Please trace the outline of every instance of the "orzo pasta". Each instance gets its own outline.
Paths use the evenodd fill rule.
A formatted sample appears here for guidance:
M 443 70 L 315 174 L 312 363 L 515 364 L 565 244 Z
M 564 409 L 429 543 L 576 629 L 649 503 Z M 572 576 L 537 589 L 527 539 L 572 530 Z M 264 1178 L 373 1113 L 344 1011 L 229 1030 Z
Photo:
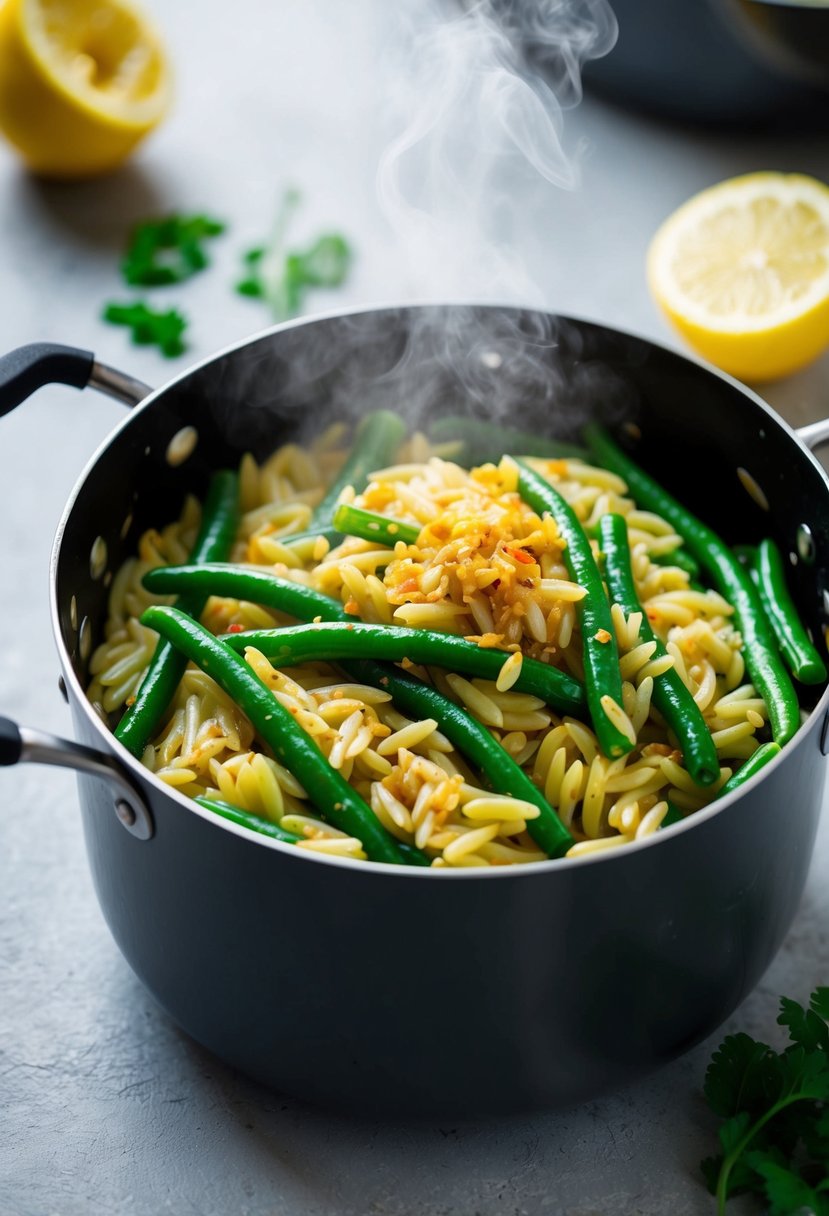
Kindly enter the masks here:
M 623 755 L 604 755 L 589 716 L 564 713 L 522 688 L 521 671 L 532 660 L 585 681 L 582 615 L 586 590 L 568 571 L 566 539 L 553 515 L 537 513 L 518 493 L 518 466 L 510 459 L 467 469 L 417 432 L 405 441 L 387 467 L 372 470 L 367 485 L 344 489 L 340 501 L 402 524 L 415 539 L 314 536 L 314 512 L 347 456 L 345 429 L 336 425 L 306 447 L 284 444 L 260 465 L 248 454 L 239 467 L 239 520 L 229 560 L 242 570 L 263 571 L 330 597 L 356 622 L 449 634 L 504 657 L 495 679 L 402 659 L 402 669 L 469 713 L 529 779 L 571 835 L 573 857 L 613 848 L 658 833 L 670 809 L 674 817 L 702 809 L 768 736 L 766 704 L 749 681 L 732 605 L 716 591 L 696 584 L 679 559 L 683 542 L 669 521 L 635 503 L 623 478 L 583 459 L 533 459 L 529 463 L 572 508 L 598 560 L 600 519 L 610 512 L 625 517 L 636 594 L 657 641 L 640 641 L 641 616 L 608 603 L 613 641 L 618 651 L 619 701 L 607 696 L 605 710 L 631 748 Z M 313 661 L 287 666 L 248 645 L 243 659 L 395 840 L 421 851 L 434 869 L 534 863 L 547 857 L 530 830 L 541 812 L 534 801 L 489 789 L 479 769 L 451 742 L 438 716 L 413 718 L 402 712 L 391 693 L 346 674 L 339 662 Z M 271 755 L 245 714 L 209 674 L 189 663 L 155 737 L 143 748 L 143 765 L 183 795 L 216 800 L 278 824 L 306 850 L 363 860 L 363 841 L 327 823 L 289 766 Z M 148 570 L 185 563 L 199 529 L 201 505 L 188 496 L 177 520 L 146 532 L 112 582 L 104 640 L 91 656 L 88 698 L 113 722 L 135 697 L 157 637 L 138 620 L 150 603 L 171 602 L 141 584 Z M 701 712 L 721 764 L 717 780 L 700 786 L 689 773 L 679 741 L 653 703 L 654 681 L 673 668 Z M 296 618 L 250 599 L 211 594 L 200 616 L 214 635 L 285 628 Z M 292 547 L 290 537 L 300 532 L 308 538 Z

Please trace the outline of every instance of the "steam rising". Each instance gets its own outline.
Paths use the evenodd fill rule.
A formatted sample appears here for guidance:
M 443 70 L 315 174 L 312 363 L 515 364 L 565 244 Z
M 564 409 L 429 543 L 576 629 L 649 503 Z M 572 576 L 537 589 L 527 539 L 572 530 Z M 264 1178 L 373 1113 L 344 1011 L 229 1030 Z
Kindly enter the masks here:
M 580 147 L 570 156 L 565 149 L 562 113 L 581 99 L 581 67 L 586 60 L 606 54 L 616 41 L 617 25 L 607 0 L 469 0 L 397 0 L 387 7 L 394 26 L 382 104 L 394 132 L 379 165 L 378 189 L 381 206 L 407 261 L 411 294 L 424 298 L 450 298 L 540 303 L 539 288 L 521 262 L 517 237 L 522 225 L 531 222 L 522 205 L 528 193 L 542 187 L 572 189 L 578 185 Z
M 270 450 L 275 416 L 284 416 L 303 433 L 315 433 L 328 417 L 353 419 L 365 410 L 386 406 L 404 412 L 411 427 L 426 427 L 437 414 L 472 414 L 574 439 L 599 400 L 605 413 L 620 416 L 628 406 L 627 386 L 603 364 L 613 341 L 580 326 L 565 326 L 544 312 L 542 291 L 520 259 L 519 234 L 535 222 L 540 193 L 578 187 L 580 149 L 568 155 L 564 138 L 563 112 L 580 101 L 582 64 L 611 50 L 618 28 L 606 0 L 389 0 L 381 9 L 377 119 L 390 133 L 376 176 L 381 206 L 396 238 L 393 256 L 408 268 L 407 296 L 432 301 L 462 300 L 471 303 L 360 312 L 305 325 L 247 350 L 220 370 L 213 367 L 204 389 L 220 417 L 228 412 L 221 402 L 244 402 L 245 408 L 223 421 L 225 433 Z

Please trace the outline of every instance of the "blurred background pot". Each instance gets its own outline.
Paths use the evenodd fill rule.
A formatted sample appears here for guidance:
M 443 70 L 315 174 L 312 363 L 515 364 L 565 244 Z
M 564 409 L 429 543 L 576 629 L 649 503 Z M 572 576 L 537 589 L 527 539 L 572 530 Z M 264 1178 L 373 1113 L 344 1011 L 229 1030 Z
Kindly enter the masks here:
M 829 6 L 761 3 L 756 0 L 610 0 L 620 28 L 616 43 L 608 54 L 583 65 L 585 90 L 612 101 L 671 120 L 719 126 L 809 128 L 829 126 L 829 94 L 821 85 L 829 82 L 829 58 L 814 62 L 805 49 L 819 41 L 813 31 L 824 29 L 825 48 L 829 50 Z

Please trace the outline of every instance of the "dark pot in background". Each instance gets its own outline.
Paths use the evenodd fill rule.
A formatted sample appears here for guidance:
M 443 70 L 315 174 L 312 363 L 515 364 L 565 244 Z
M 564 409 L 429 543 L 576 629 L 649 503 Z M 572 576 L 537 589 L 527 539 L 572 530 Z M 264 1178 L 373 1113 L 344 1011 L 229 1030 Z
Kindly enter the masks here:
M 609 54 L 584 64 L 584 88 L 600 97 L 667 119 L 720 127 L 808 129 L 829 128 L 829 93 L 812 85 L 818 73 L 800 73 L 798 58 L 783 51 L 775 55 L 776 29 L 790 28 L 791 22 L 755 30 L 754 9 L 763 17 L 782 6 L 730 0 L 610 0 L 619 24 L 618 40 Z M 829 27 L 829 10 L 811 9 L 811 20 L 823 18 Z

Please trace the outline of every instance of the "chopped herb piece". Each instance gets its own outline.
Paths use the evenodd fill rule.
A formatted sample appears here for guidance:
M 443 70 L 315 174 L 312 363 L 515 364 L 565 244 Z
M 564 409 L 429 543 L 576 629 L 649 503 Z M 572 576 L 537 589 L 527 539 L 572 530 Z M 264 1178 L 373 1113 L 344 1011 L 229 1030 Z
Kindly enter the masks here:
M 131 328 L 133 342 L 140 345 L 157 345 L 166 357 L 175 357 L 183 353 L 186 348 L 181 338 L 187 326 L 186 318 L 175 309 L 163 312 L 153 310 L 140 301 L 132 304 L 121 304 L 111 303 L 105 306 L 102 319 L 113 324 L 125 325 Z
M 800 1211 L 829 1216 L 829 999 L 829 988 L 823 987 L 812 993 L 809 1010 L 784 997 L 777 1023 L 788 1028 L 791 1043 L 780 1053 L 744 1034 L 728 1036 L 714 1054 L 707 1070 L 704 1091 L 713 1112 L 725 1118 L 718 1131 L 722 1153 L 700 1163 L 710 1190 L 716 1194 L 720 1216 L 729 1197 L 745 1190 L 764 1196 L 770 1216 L 787 1216 Z
M 223 223 L 203 215 L 186 216 L 174 214 L 159 220 L 152 220 L 139 224 L 133 231 L 129 247 L 121 267 L 125 281 L 132 286 L 160 286 L 181 282 L 208 266 L 209 262 L 203 243 L 208 239 L 222 234 L 226 228 Z
M 285 234 L 290 217 L 300 201 L 297 191 L 288 191 L 282 199 L 270 244 L 265 247 L 255 247 L 243 254 L 245 275 L 235 286 L 240 294 L 266 300 L 277 318 L 292 317 L 302 311 L 307 291 L 311 288 L 334 288 L 343 284 L 350 268 L 352 251 L 345 237 L 338 233 L 321 234 L 305 251 L 285 248 Z
M 236 290 L 239 294 L 249 296 L 255 298 L 261 298 L 263 294 L 262 284 L 258 278 L 248 277 L 237 282 L 236 286 Z

